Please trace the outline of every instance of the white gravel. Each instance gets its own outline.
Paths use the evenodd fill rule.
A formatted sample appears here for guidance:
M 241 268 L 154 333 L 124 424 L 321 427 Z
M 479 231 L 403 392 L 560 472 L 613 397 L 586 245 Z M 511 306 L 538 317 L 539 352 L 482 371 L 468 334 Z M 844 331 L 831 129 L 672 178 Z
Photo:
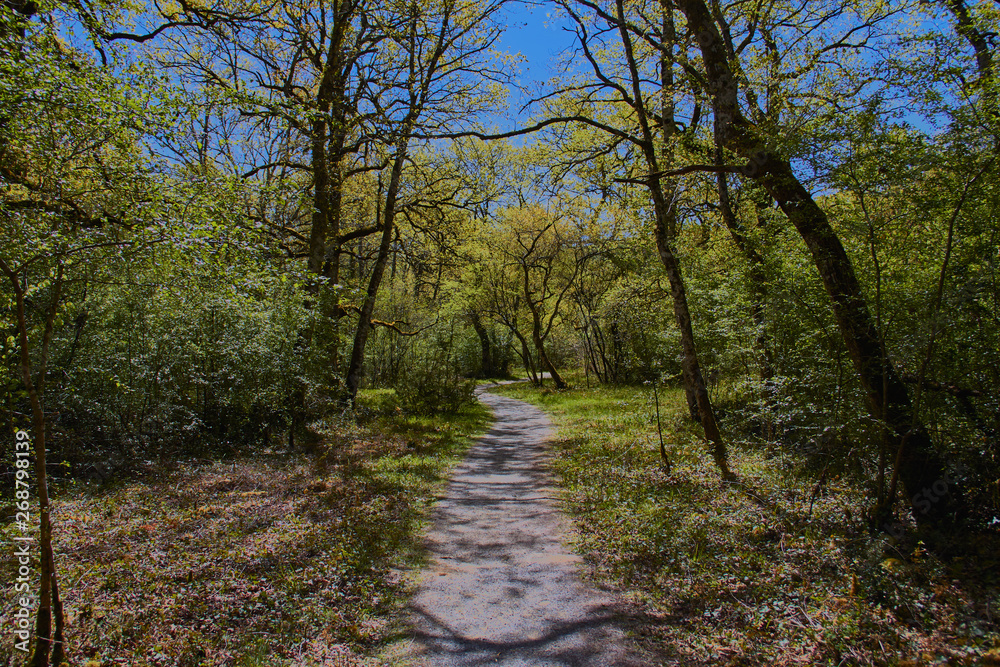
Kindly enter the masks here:
M 547 468 L 546 440 L 554 433 L 549 419 L 539 410 L 523 402 L 481 391 L 480 399 L 494 410 L 496 422 L 470 451 L 466 460 L 460 465 L 433 514 L 433 526 L 427 537 L 432 562 L 421 578 L 419 591 L 411 605 L 413 638 L 404 651 L 403 664 L 426 667 L 491 665 L 545 667 L 629 667 L 656 664 L 629 646 L 614 615 L 611 596 L 584 585 L 579 576 L 580 559 L 565 546 L 569 522 L 561 515 Z

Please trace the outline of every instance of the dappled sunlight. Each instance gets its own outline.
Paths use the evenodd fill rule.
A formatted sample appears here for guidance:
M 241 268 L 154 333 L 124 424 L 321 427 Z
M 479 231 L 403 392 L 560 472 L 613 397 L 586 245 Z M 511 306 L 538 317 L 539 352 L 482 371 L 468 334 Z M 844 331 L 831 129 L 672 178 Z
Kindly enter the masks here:
M 524 386 L 499 390 L 540 403 L 555 414 L 560 434 L 552 443 L 557 455 L 554 465 L 577 527 L 580 550 L 596 581 L 612 584 L 644 617 L 632 631 L 652 645 L 668 648 L 669 664 L 698 665 L 786 664 L 805 665 L 847 660 L 862 664 L 888 664 L 907 656 L 935 655 L 970 662 L 983 650 L 977 646 L 995 626 L 997 539 L 984 536 L 979 544 L 971 543 L 959 558 L 938 558 L 913 540 L 871 536 L 863 522 L 864 502 L 854 478 L 840 476 L 820 486 L 814 478 L 791 471 L 788 458 L 764 455 L 758 446 L 733 447 L 732 463 L 741 480 L 733 485 L 719 480 L 706 453 L 695 455 L 684 448 L 703 447 L 683 424 L 665 434 L 674 464 L 671 474 L 664 474 L 651 433 L 657 426 L 649 418 L 649 391 L 643 388 L 576 390 L 547 396 Z M 679 412 L 682 394 L 671 392 L 667 410 Z
M 0 4 L 0 423 L 0 534 L 8 556 L 0 560 L 0 667 L 315 667 L 378 662 L 410 633 L 402 611 L 429 553 L 419 537 L 442 507 L 462 517 L 432 546 L 456 551 L 451 575 L 469 574 L 494 553 L 528 565 L 489 593 L 497 608 L 542 614 L 534 591 L 579 555 L 596 587 L 621 593 L 613 604 L 574 609 L 522 637 L 483 638 L 454 618 L 425 608 L 423 636 L 447 644 L 442 664 L 547 648 L 553 663 L 579 665 L 626 628 L 659 663 L 683 665 L 1000 665 L 1000 56 L 1000 5 L 990 0 L 748 2 L 744 0 L 157 0 L 3 0 Z M 510 446 L 544 418 L 529 409 L 526 424 L 500 419 L 444 491 L 443 483 L 491 418 L 477 397 L 489 385 L 498 404 L 520 397 L 550 412 L 559 428 L 542 450 Z M 521 531 L 522 524 L 549 526 L 569 513 L 577 552 L 555 554 L 553 531 Z
M 337 448 L 338 464 L 318 453 L 309 458 L 293 455 L 244 457 L 225 462 L 180 464 L 171 471 L 149 472 L 141 483 L 120 482 L 103 488 L 84 485 L 56 503 L 53 520 L 60 528 L 57 544 L 62 579 L 73 583 L 63 595 L 70 631 L 71 655 L 108 664 L 159 667 L 182 665 L 249 665 L 253 655 L 266 664 L 275 659 L 348 666 L 363 664 L 357 649 L 372 645 L 392 631 L 390 614 L 405 595 L 406 585 L 400 570 L 421 557 L 416 531 L 443 473 L 468 444 L 468 434 L 481 428 L 486 414 L 480 410 L 431 425 L 398 417 L 380 418 L 369 427 L 325 434 Z M 415 444 L 424 454 L 406 454 Z

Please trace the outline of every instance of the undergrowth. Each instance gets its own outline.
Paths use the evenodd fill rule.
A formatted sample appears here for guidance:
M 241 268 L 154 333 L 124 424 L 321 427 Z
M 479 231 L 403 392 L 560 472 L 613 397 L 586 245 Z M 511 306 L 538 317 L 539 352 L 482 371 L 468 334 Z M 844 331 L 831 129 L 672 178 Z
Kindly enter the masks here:
M 70 665 L 79 666 L 177 667 L 364 664 L 390 638 L 407 586 L 401 572 L 423 556 L 417 538 L 426 510 L 449 467 L 463 456 L 472 436 L 482 432 L 490 416 L 478 403 L 457 416 L 405 417 L 382 391 L 360 399 L 364 425 L 344 416 L 313 424 L 315 439 L 310 455 L 264 452 L 223 462 L 195 461 L 148 469 L 143 479 L 80 485 L 64 490 L 53 503 L 56 561 L 67 618 Z M 13 561 L 5 557 L 0 574 L 8 583 L 14 579 Z M 12 618 L 14 595 L 4 595 L 0 615 Z M 7 638 L 0 649 L 0 664 L 8 665 L 12 642 Z
M 669 475 L 662 467 L 651 391 L 647 388 L 595 388 L 559 392 L 522 385 L 505 386 L 499 392 L 533 402 L 552 413 L 558 426 L 554 466 L 576 525 L 578 546 L 598 581 L 619 589 L 637 616 L 632 632 L 673 665 L 1000 665 L 1000 582 L 998 578 L 998 540 L 992 535 L 970 540 L 961 556 L 939 559 L 911 537 L 870 536 L 863 525 L 864 497 L 854 481 L 836 477 L 822 485 L 793 457 L 749 445 L 732 445 L 731 463 L 743 484 L 722 484 L 693 422 L 682 415 L 683 395 L 677 390 L 660 393 L 664 434 L 672 463 Z

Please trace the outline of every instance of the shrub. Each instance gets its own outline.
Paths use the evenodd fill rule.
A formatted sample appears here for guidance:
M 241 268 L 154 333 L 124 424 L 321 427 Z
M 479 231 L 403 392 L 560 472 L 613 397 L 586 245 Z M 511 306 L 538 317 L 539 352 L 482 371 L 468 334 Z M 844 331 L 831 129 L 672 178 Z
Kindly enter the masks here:
M 412 367 L 401 379 L 396 389 L 403 407 L 408 411 L 419 414 L 430 414 L 440 412 L 450 414 L 457 413 L 464 407 L 475 403 L 475 381 L 461 377 L 456 370 L 442 360 L 429 359 Z

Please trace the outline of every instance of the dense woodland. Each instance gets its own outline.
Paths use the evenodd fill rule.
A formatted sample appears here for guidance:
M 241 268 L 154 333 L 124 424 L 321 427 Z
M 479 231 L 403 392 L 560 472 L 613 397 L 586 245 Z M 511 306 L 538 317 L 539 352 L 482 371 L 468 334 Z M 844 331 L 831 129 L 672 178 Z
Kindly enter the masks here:
M 48 506 L 81 482 L 118 483 L 164 461 L 214 460 L 267 449 L 314 452 L 325 419 L 366 419 L 363 392 L 394 390 L 393 411 L 415 415 L 460 411 L 472 401 L 473 378 L 523 377 L 556 390 L 595 386 L 655 387 L 679 402 L 713 476 L 730 486 L 749 484 L 731 458 L 746 447 L 794 460 L 817 493 L 832 478 L 850 479 L 855 513 L 841 517 L 874 540 L 913 535 L 934 552 L 954 557 L 1000 524 L 1000 83 L 997 70 L 1000 5 L 995 0 L 869 1 L 548 0 L 539 4 L 573 39 L 542 84 L 523 84 L 521 58 L 498 47 L 517 5 L 504 0 L 178 0 L 142 2 L 4 0 L 0 9 L 0 374 L 4 478 L 14 478 L 14 432 L 31 434 L 34 511 L 41 515 L 36 666 L 63 661 L 61 612 L 58 556 L 54 560 Z M 664 469 L 679 463 L 661 443 Z

